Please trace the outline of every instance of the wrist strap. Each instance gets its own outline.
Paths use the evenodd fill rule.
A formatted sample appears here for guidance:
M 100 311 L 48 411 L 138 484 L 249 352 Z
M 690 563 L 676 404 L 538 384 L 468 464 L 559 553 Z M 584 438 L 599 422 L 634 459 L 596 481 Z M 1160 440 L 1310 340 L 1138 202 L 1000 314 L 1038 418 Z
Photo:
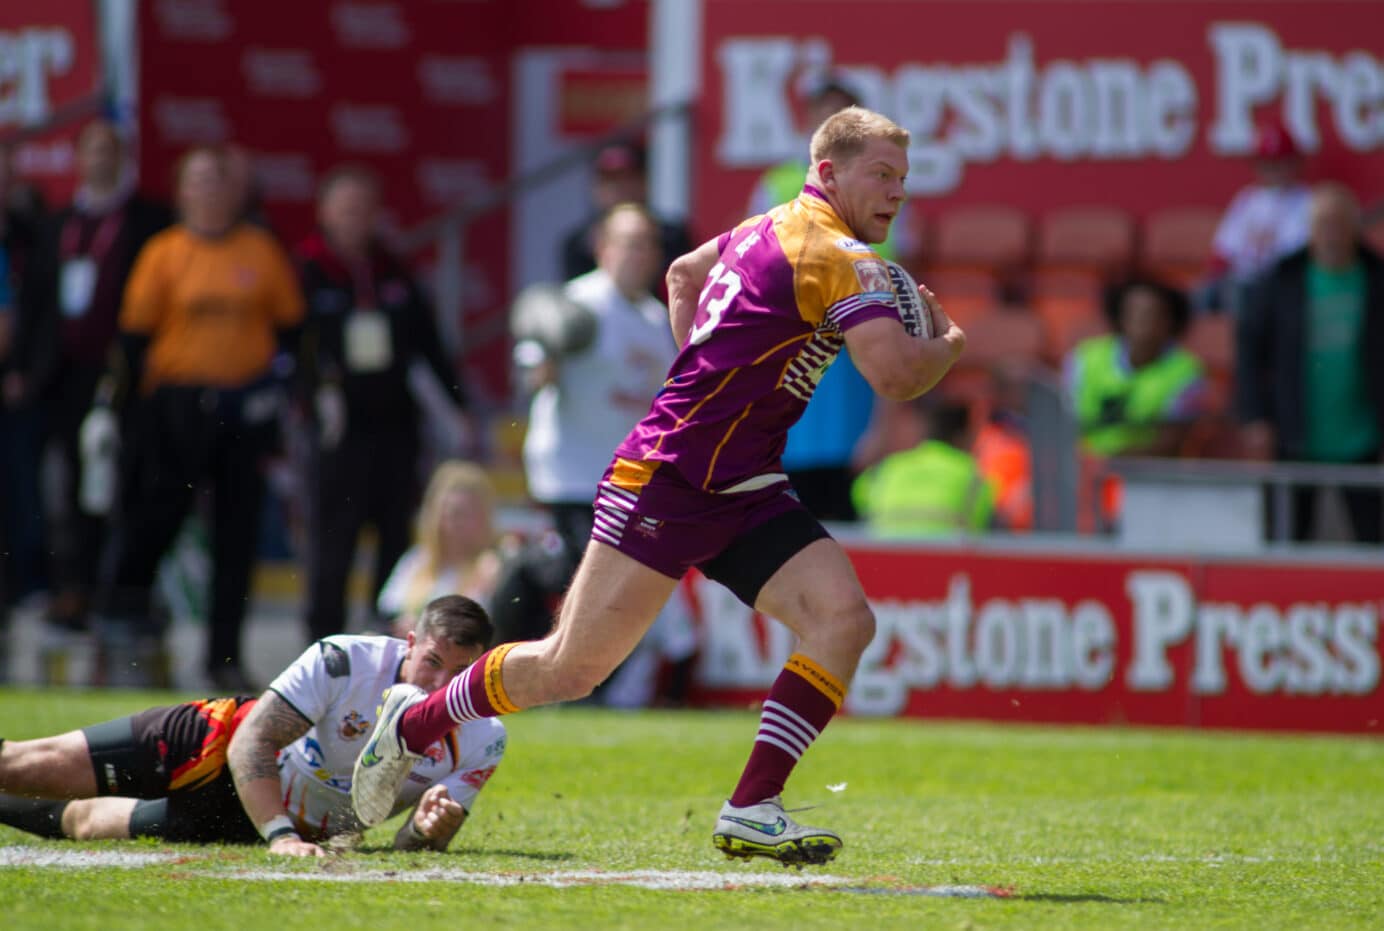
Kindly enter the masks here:
M 426 842 L 431 839 L 422 833 L 417 827 L 414 820 L 411 816 L 407 823 L 407 830 L 409 835 L 413 840 L 421 842 Z
M 259 826 L 258 830 L 267 843 L 271 843 L 278 838 L 290 834 L 298 836 L 296 828 L 292 820 L 286 815 L 279 815 Z

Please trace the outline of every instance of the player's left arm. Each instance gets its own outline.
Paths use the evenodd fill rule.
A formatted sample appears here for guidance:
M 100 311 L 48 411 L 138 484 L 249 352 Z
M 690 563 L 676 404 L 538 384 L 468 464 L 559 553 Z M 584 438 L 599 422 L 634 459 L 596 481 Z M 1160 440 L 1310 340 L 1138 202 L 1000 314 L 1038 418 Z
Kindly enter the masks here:
M 685 345 L 697 310 L 699 297 L 707 276 L 718 260 L 725 238 L 721 236 L 705 243 L 674 261 L 669 268 L 666 277 L 669 299 L 670 323 L 674 339 L 679 349 Z
M 469 812 L 460 803 L 450 797 L 446 785 L 438 782 L 424 792 L 417 805 L 396 834 L 394 845 L 397 850 L 417 850 L 422 849 L 445 850 L 466 819 Z
M 233 735 L 227 750 L 227 760 L 238 796 L 250 820 L 268 838 L 271 852 L 290 856 L 324 856 L 325 852 L 318 845 L 302 840 L 294 830 L 274 835 L 284 826 L 293 827 L 282 798 L 277 752 L 307 732 L 313 724 L 274 691 L 265 691 Z

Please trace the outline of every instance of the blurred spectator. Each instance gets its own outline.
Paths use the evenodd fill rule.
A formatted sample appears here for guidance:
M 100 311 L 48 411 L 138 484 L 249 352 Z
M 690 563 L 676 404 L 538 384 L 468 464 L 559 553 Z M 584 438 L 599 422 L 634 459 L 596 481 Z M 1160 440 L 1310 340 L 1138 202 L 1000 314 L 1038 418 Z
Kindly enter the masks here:
M 78 184 L 72 203 L 55 214 L 40 233 L 31 257 L 24 295 L 26 325 L 19 365 L 6 384 L 6 396 L 40 403 L 44 421 L 42 474 L 52 593 L 48 605 L 49 620 L 61 628 L 79 630 L 86 626 L 89 599 L 105 527 L 104 515 L 90 513 L 82 504 L 80 427 L 91 406 L 115 339 L 121 298 L 137 253 L 148 239 L 171 222 L 169 210 L 137 195 L 134 173 L 126 158 L 125 145 L 115 125 L 100 119 L 84 127 L 76 146 Z
M 992 385 L 988 415 L 975 438 L 973 450 L 982 472 L 995 489 L 997 522 L 1010 531 L 1029 531 L 1033 526 L 1032 455 L 1027 423 L 1027 373 L 1025 364 L 1016 362 L 1008 365 L 998 365 L 991 370 Z
M 414 629 L 419 613 L 432 599 L 449 594 L 465 595 L 488 608 L 501 566 L 494 521 L 496 491 L 481 466 L 452 459 L 438 465 L 428 485 L 418 517 L 413 545 L 400 558 L 379 595 L 377 603 L 379 617 L 389 620 L 394 635 Z
M 607 146 L 598 153 L 593 164 L 592 213 L 578 227 L 567 234 L 562 242 L 562 275 L 565 280 L 570 280 L 596 269 L 595 243 L 602 218 L 617 204 L 632 203 L 647 206 L 646 154 L 643 147 L 633 143 L 623 142 Z M 686 225 L 654 217 L 661 255 L 654 290 L 662 288 L 662 276 L 673 261 L 694 247 Z
M 1292 137 L 1280 122 L 1268 122 L 1260 128 L 1256 144 L 1255 159 L 1256 181 L 1239 191 L 1227 209 L 1214 236 L 1211 276 L 1206 302 L 1216 308 L 1238 312 L 1243 302 L 1245 288 L 1251 279 L 1281 257 L 1302 247 L 1307 241 L 1310 188 L 1301 180 L 1302 158 Z
M 551 626 L 550 602 L 564 592 L 590 537 L 594 519 L 593 498 L 614 449 L 649 407 L 676 353 L 666 308 L 651 293 L 661 262 L 657 223 L 644 207 L 630 202 L 613 207 L 598 228 L 596 244 L 598 268 L 569 282 L 560 294 L 533 309 L 517 301 L 513 321 L 517 357 L 526 365 L 528 388 L 535 390 L 523 450 L 529 494 L 550 512 L 557 534 L 532 543 L 505 567 L 495 600 L 493 613 L 498 641 L 540 638 Z M 585 319 L 586 337 L 559 345 L 536 324 L 545 316 L 565 319 L 565 329 L 574 332 Z
M 876 394 L 845 352 L 840 354 L 822 375 L 810 403 L 800 419 L 789 431 L 781 461 L 796 494 L 812 514 L 821 520 L 850 521 L 857 517 L 850 490 L 854 472 L 851 466 L 851 455 L 870 421 Z M 757 216 L 780 204 L 791 201 L 801 193 L 809 167 L 804 144 L 803 154 L 768 169 L 760 178 L 751 195 L 748 213 Z M 839 79 L 829 77 L 817 83 L 809 95 L 806 110 L 808 134 L 837 111 L 859 103 L 857 95 Z M 883 257 L 892 258 L 894 233 L 891 227 L 890 240 L 874 247 Z
M 1069 354 L 1065 366 L 1065 381 L 1086 451 L 1099 456 L 1177 456 L 1189 428 L 1200 411 L 1206 389 L 1202 362 L 1177 343 L 1189 323 L 1190 309 L 1184 293 L 1154 280 L 1135 279 L 1107 289 L 1104 309 L 1113 333 L 1081 341 Z
M 264 210 L 262 191 L 256 175 L 252 153 L 242 145 L 232 143 L 224 148 L 229 195 L 235 206 L 237 220 L 255 225 L 272 232 Z
M 11 146 L 0 144 L 0 623 L 4 620 L 6 605 L 40 589 L 43 582 L 43 530 L 38 487 L 40 431 L 39 413 L 26 396 L 21 373 L 27 327 L 23 295 L 28 261 L 43 214 L 43 203 L 38 191 L 15 174 Z
M 326 175 L 318 194 L 318 231 L 298 246 L 296 257 L 308 309 L 304 330 L 301 387 L 310 416 L 307 535 L 309 587 L 305 620 L 312 640 L 339 632 L 348 617 L 346 591 L 360 532 L 367 523 L 375 528 L 377 543 L 369 604 L 374 607 L 390 571 L 409 546 L 411 520 L 420 499 L 421 411 L 410 386 L 410 368 L 424 363 L 452 401 L 457 432 L 468 431 L 462 413 L 466 401 L 457 371 L 443 349 L 432 308 L 409 271 L 379 240 L 380 192 L 377 177 L 362 167 L 342 166 Z
M 1333 463 L 1379 463 L 1384 432 L 1384 263 L 1361 239 L 1359 202 L 1345 186 L 1327 183 L 1312 191 L 1309 245 L 1276 263 L 1251 291 L 1237 330 L 1236 402 L 1245 451 L 1254 458 Z M 1381 542 L 1381 494 L 1377 488 L 1345 489 L 1344 494 L 1356 538 L 1365 542 Z M 1294 488 L 1291 537 L 1302 541 L 1311 532 L 1317 488 Z
M 129 396 L 120 502 L 105 562 L 95 620 L 104 674 L 109 684 L 146 685 L 160 673 L 162 631 L 151 606 L 151 588 L 159 562 L 191 510 L 197 486 L 205 479 L 211 486 L 212 574 L 207 673 L 218 691 L 251 690 L 242 672 L 240 643 L 264 488 L 262 461 L 276 446 L 279 397 L 273 363 L 278 341 L 291 350 L 303 315 L 303 302 L 289 261 L 275 241 L 261 230 L 238 221 L 221 150 L 200 147 L 184 155 L 176 175 L 180 223 L 152 238 L 136 258 L 119 317 L 123 378 L 107 393 L 114 401 Z M 82 430 L 114 432 L 114 414 L 98 405 Z
M 857 509 L 873 534 L 885 537 L 913 537 L 984 531 L 992 525 L 995 511 L 995 491 L 970 451 L 973 438 L 969 408 L 962 403 L 923 397 L 908 403 L 917 442 L 910 448 L 889 455 L 860 475 L 851 487 Z
M 0 487 L 6 492 L 0 495 L 0 636 L 9 634 L 4 626 L 8 616 L 10 591 L 13 586 L 8 577 L 11 570 L 11 560 L 7 558 L 12 544 L 15 503 L 19 500 L 13 493 L 14 487 L 10 465 L 11 434 L 13 430 L 9 408 L 17 406 L 22 396 L 21 382 L 15 380 L 20 376 L 13 372 L 14 349 L 18 327 L 18 315 L 15 296 L 10 274 L 8 251 L 0 240 L 0 446 L 5 452 L 0 457 Z

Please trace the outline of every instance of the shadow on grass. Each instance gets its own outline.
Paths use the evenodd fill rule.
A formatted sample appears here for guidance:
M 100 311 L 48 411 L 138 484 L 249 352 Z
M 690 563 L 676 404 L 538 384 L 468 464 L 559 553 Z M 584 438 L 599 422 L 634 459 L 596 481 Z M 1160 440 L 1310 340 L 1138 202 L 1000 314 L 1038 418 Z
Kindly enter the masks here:
M 562 862 L 574 859 L 574 854 L 565 851 L 553 852 L 505 849 L 460 847 L 449 849 L 448 853 L 452 855 L 465 855 L 493 857 L 498 856 L 546 862 Z
M 1166 899 L 1147 897 L 1124 898 L 1097 894 L 1018 893 L 1011 896 L 1011 900 L 1065 904 L 1092 903 L 1129 905 L 1140 904 L 1166 904 Z

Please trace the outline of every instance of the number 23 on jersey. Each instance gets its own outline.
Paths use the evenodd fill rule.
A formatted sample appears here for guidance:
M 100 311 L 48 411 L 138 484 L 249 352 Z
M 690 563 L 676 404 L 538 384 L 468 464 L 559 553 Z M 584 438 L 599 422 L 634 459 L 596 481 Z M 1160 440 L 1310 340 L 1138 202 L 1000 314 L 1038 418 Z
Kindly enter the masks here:
M 696 345 L 705 342 L 722 319 L 724 312 L 741 290 L 743 285 L 741 277 L 735 271 L 727 268 L 724 263 L 718 261 L 709 272 L 706 283 L 698 298 L 698 306 L 706 310 L 707 316 L 705 321 L 693 328 L 689 336 L 689 343 Z

